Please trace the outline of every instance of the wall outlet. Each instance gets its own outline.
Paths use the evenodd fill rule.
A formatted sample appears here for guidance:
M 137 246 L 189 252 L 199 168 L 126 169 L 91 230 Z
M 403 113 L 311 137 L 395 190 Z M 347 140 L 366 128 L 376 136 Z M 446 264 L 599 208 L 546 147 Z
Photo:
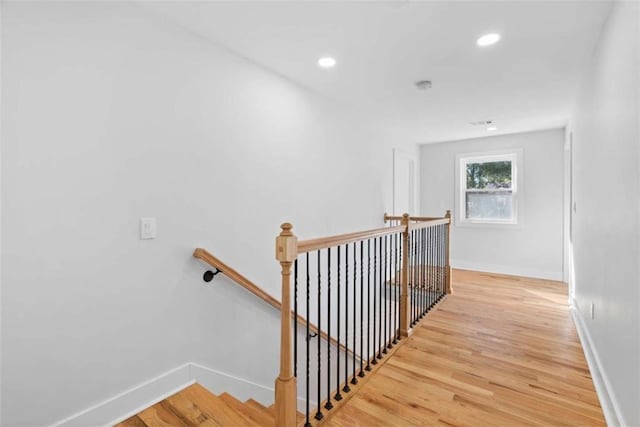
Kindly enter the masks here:
M 140 239 L 142 240 L 151 239 L 155 239 L 157 234 L 157 225 L 156 218 L 140 218 Z
M 590 313 L 591 319 L 594 319 L 595 313 L 595 306 L 593 302 L 591 302 L 590 307 Z

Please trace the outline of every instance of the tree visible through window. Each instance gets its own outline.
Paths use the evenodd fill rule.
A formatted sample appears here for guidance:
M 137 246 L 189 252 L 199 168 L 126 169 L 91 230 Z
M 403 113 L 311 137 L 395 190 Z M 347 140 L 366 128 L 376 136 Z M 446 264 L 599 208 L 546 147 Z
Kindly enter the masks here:
M 459 157 L 460 187 L 460 194 L 459 205 L 461 222 L 506 223 L 511 224 L 517 223 L 516 200 L 516 164 L 517 156 L 514 152 L 508 154 L 465 157 Z

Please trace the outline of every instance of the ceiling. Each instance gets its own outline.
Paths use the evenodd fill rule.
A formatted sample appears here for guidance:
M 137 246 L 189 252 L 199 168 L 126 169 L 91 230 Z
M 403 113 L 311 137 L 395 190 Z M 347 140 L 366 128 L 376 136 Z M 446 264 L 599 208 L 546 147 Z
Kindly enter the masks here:
M 169 2 L 144 2 L 147 6 L 219 45 L 338 102 L 350 105 L 418 143 L 425 143 L 561 127 L 565 124 L 570 113 L 581 77 L 588 63 L 611 5 L 609 1 L 513 1 L 429 2 L 393 1 L 375 2 L 301 1 L 213 2 L 184 0 Z M 474 41 L 487 32 L 499 32 L 503 39 L 494 46 L 479 48 Z M 323 55 L 333 56 L 339 61 L 335 68 L 328 70 L 317 67 L 316 60 Z M 471 126 L 470 121 L 493 120 L 499 130 L 489 133 L 484 126 Z M 428 91 L 418 91 L 413 83 L 424 79 L 432 80 L 434 86 Z

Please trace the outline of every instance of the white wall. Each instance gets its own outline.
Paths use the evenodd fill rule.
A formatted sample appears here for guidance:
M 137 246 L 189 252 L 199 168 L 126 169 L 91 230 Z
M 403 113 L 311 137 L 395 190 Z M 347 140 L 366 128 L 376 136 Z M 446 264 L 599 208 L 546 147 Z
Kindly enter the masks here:
M 278 314 L 221 277 L 205 287 L 200 278 L 205 268 L 190 257 L 194 247 L 204 246 L 275 295 L 279 295 L 279 277 L 272 244 L 281 222 L 289 220 L 302 238 L 381 226 L 382 213 L 391 209 L 392 147 L 403 138 L 370 126 L 366 119 L 170 24 L 148 16 L 143 8 L 122 3 L 75 2 L 3 2 L 2 25 L 2 267 L 2 425 L 42 425 L 58 420 L 190 360 L 270 387 L 277 373 Z M 144 215 L 158 218 L 158 239 L 145 241 L 138 240 L 138 219 Z M 415 153 L 415 146 L 409 143 L 397 147 Z
M 523 149 L 523 182 L 519 183 L 520 204 L 519 222 L 518 226 L 458 225 L 452 226 L 452 263 L 453 267 L 501 273 L 562 280 L 563 248 L 562 234 L 563 184 L 563 130 L 544 131 L 422 145 L 421 150 L 421 214 L 428 216 L 440 216 L 448 209 L 454 209 L 455 189 L 455 154 L 488 152 L 509 149 Z
M 574 164 L 573 181 L 576 210 L 573 214 L 573 250 L 575 297 L 574 303 L 579 326 L 583 327 L 583 342 L 593 354 L 591 366 L 597 384 L 602 384 L 600 395 L 605 405 L 612 404 L 615 419 L 609 418 L 611 425 L 640 426 L 640 167 L 640 61 L 640 5 L 636 2 L 616 3 L 604 28 L 569 125 L 569 131 L 573 133 Z M 594 318 L 590 316 L 590 303 L 595 305 Z

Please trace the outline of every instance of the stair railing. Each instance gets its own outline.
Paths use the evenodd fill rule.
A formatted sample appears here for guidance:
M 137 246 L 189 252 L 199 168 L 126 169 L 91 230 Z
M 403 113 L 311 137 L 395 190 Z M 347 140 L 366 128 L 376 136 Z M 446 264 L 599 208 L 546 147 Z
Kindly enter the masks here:
M 302 386 L 304 426 L 316 425 L 350 398 L 372 372 L 378 369 L 395 351 L 400 340 L 411 335 L 414 326 L 451 291 L 450 238 L 451 215 L 448 210 L 444 217 L 434 218 L 385 215 L 385 222 L 393 221 L 389 227 L 316 239 L 298 241 L 289 223 L 282 224 L 280 234 L 276 239 L 276 258 L 281 266 L 281 284 L 282 288 L 280 373 L 275 383 L 276 427 L 296 427 L 298 385 Z M 316 340 L 312 345 L 311 319 L 334 340 L 330 341 Z M 300 311 L 307 323 L 292 323 L 290 318 L 299 316 Z

